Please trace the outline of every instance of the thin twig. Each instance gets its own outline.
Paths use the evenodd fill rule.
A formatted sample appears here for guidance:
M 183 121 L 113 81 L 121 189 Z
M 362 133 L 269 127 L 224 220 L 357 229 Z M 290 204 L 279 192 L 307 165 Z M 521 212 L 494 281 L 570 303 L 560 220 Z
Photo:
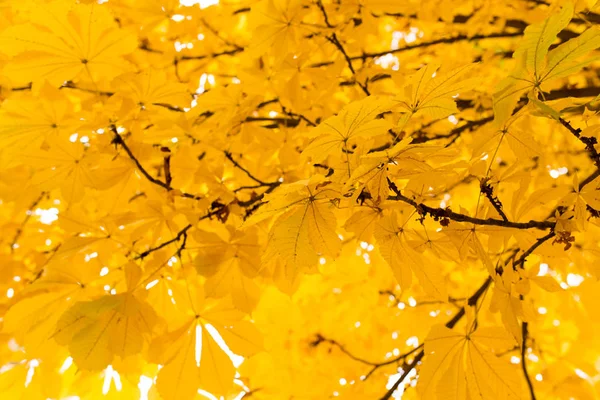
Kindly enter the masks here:
M 537 248 L 550 239 L 557 235 L 553 230 L 546 235 L 540 238 L 516 260 L 513 265 L 515 269 L 518 267 L 523 268 L 527 257 L 533 253 Z
M 322 2 L 322 0 L 317 0 L 316 2 L 317 6 L 320 10 L 323 15 L 325 23 L 328 28 L 332 28 L 334 27 L 329 21 L 328 15 Z
M 489 179 L 487 178 L 481 180 L 480 185 L 480 189 L 481 191 L 489 201 L 504 221 L 509 222 L 508 218 L 503 210 L 503 205 L 498 197 L 494 195 L 493 191 L 493 187 L 488 183 Z
M 527 346 L 526 343 L 528 336 L 528 322 L 522 322 L 522 336 L 521 359 L 521 366 L 530 392 L 531 400 L 536 400 L 535 394 L 532 381 L 528 373 L 526 363 L 526 350 Z
M 227 151 L 224 151 L 225 156 L 234 166 L 242 171 L 250 178 L 254 181 L 261 186 L 266 187 L 274 187 L 279 186 L 282 182 L 266 182 L 260 179 L 255 176 L 248 170 L 244 167 L 239 164 L 233 157 L 231 153 Z
M 118 132 L 115 125 L 111 125 L 110 128 L 114 135 L 113 139 L 113 143 L 121 146 L 125 151 L 131 160 L 133 161 L 137 168 L 147 180 L 156 185 L 168 191 L 175 190 L 168 183 L 164 182 L 159 179 L 155 178 L 145 169 L 126 143 Z M 179 190 L 181 197 L 189 198 L 199 200 L 200 196 L 195 195 L 181 191 Z
M 175 237 L 169 240 L 147 250 L 137 255 L 134 259 L 143 259 L 149 255 L 153 252 L 157 251 L 171 244 L 179 241 L 182 237 L 187 239 L 187 231 L 192 228 L 192 224 L 187 224 L 183 229 L 179 231 Z M 178 251 L 181 252 L 181 250 Z
M 17 243 L 23 232 L 25 225 L 27 224 L 34 212 L 34 210 L 47 194 L 47 192 L 42 192 L 39 196 L 28 208 L 26 212 L 26 216 L 20 226 L 17 230 L 10 245 L 11 252 L 15 252 L 14 251 L 17 246 Z
M 579 128 L 575 128 L 567 121 L 561 117 L 558 120 L 563 126 L 569 130 L 569 132 L 585 145 L 590 157 L 594 162 L 596 166 L 600 168 L 600 156 L 595 147 L 597 143 L 597 138 L 593 137 L 582 136 L 581 134 L 582 130 Z
M 348 54 L 339 40 L 336 33 L 332 33 L 332 35 L 327 37 L 328 40 L 341 52 L 344 57 L 349 68 L 353 75 L 356 82 L 366 95 L 369 97 L 370 93 L 365 83 L 365 86 L 356 79 L 356 72 L 352 64 L 352 58 Z

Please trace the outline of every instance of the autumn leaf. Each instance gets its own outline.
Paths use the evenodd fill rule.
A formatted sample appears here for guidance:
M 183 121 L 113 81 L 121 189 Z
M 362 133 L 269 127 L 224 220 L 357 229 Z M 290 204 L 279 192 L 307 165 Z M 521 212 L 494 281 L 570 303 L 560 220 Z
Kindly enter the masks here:
M 326 120 L 310 133 L 316 138 L 306 147 L 303 153 L 315 162 L 321 162 L 331 154 L 351 151 L 359 139 L 365 139 L 386 133 L 392 125 L 384 119 L 376 118 L 379 114 L 389 110 L 393 106 L 392 102 L 374 97 L 368 97 L 361 101 L 353 103 L 345 108 L 337 115 Z
M 422 398 L 430 398 L 459 399 L 467 397 L 484 399 L 499 396 L 503 398 L 521 398 L 519 378 L 506 360 L 500 360 L 494 352 L 511 346 L 511 340 L 496 328 L 480 328 L 471 333 L 461 334 L 442 326 L 434 326 L 425 341 L 425 352 L 428 356 L 429 361 L 422 370 L 417 388 Z
M 408 78 L 408 82 L 403 89 L 404 93 L 395 99 L 404 111 L 413 115 L 421 113 L 436 119 L 444 118 L 451 114 L 458 112 L 454 99 L 458 95 L 462 92 L 470 90 L 477 85 L 479 79 L 469 76 L 475 66 L 473 63 L 472 65 L 465 65 L 449 71 L 438 73 L 438 66 L 432 65 L 427 65 Z
M 597 391 L 600 254 L 600 107 L 598 3 L 594 0 L 541 2 L 525 0 L 467 3 L 456 0 L 271 0 L 249 1 L 185 0 L 23 0 L 0 2 L 0 398 L 17 399 L 306 399 L 593 399 Z
M 595 59 L 590 57 L 580 62 L 581 57 L 600 46 L 600 31 L 593 27 L 576 37 L 548 52 L 550 45 L 555 41 L 558 34 L 567 26 L 573 15 L 573 5 L 567 1 L 560 10 L 552 14 L 541 23 L 531 25 L 526 29 L 523 41 L 512 57 L 516 58 L 517 65 L 511 75 L 501 81 L 494 96 L 494 108 L 496 121 L 503 123 L 507 120 L 521 95 L 530 90 L 540 90 L 546 87 L 547 82 L 567 74 L 576 72 Z
M 384 258 L 390 266 L 401 288 L 406 289 L 410 288 L 412 281 L 412 272 L 416 275 L 420 283 L 428 293 L 436 298 L 445 299 L 447 295 L 445 290 L 444 279 L 441 271 L 431 264 L 427 258 L 413 250 L 408 243 L 407 234 L 404 230 L 404 226 L 414 214 L 410 213 L 405 214 L 400 222 L 397 213 L 392 213 L 384 217 L 377 225 L 375 236 L 381 253 Z
M 136 45 L 135 37 L 126 31 L 119 29 L 106 7 L 95 5 L 83 5 L 74 7 L 63 1 L 56 1 L 47 5 L 39 5 L 32 11 L 29 24 L 17 25 L 6 29 L 0 36 L 3 53 L 15 56 L 3 70 L 9 77 L 20 83 L 33 81 L 40 82 L 46 79 L 57 86 L 65 81 L 74 80 L 79 78 L 97 84 L 99 79 L 112 77 L 129 69 L 129 64 L 121 57 L 132 52 Z

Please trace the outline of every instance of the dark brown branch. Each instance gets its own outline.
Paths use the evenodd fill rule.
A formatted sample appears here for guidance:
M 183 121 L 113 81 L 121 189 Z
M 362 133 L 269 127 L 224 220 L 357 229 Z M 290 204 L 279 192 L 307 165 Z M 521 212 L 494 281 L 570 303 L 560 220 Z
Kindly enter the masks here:
M 311 342 L 311 346 L 315 347 L 322 343 L 328 343 L 340 349 L 340 351 L 355 361 L 368 365 L 372 367 L 370 371 L 364 376 L 363 381 L 367 379 L 378 369 L 385 366 L 395 364 L 406 359 L 408 357 L 423 348 L 423 344 L 420 345 L 394 358 L 378 363 L 369 361 L 357 356 L 350 352 L 340 343 L 332 339 L 326 338 L 320 334 L 317 334 L 315 340 Z
M 531 220 L 528 222 L 516 222 L 500 220 L 492 218 L 484 219 L 469 216 L 451 211 L 449 208 L 436 208 L 425 205 L 403 195 L 391 181 L 389 181 L 390 189 L 397 195 L 388 197 L 388 200 L 401 201 L 411 205 L 416 208 L 420 215 L 424 215 L 428 214 L 437 220 L 446 218 L 458 222 L 468 222 L 476 225 L 497 226 L 520 229 L 527 229 L 534 228 L 543 230 L 554 228 L 555 223 L 548 221 L 539 221 Z
M 168 191 L 174 190 L 170 185 L 154 177 L 145 169 L 118 132 L 116 126 L 112 125 L 111 124 L 110 128 L 114 135 L 113 139 L 113 143 L 122 147 L 125 151 L 131 160 L 133 161 L 137 168 L 147 180 L 156 185 L 159 186 Z M 179 191 L 180 193 L 179 195 L 186 198 L 196 199 L 196 200 L 201 198 L 195 195 Z
M 30 83 L 24 86 L 11 88 L 12 91 L 22 91 L 31 90 L 32 86 L 32 83 Z
M 277 100 L 280 104 L 283 113 L 293 118 L 298 118 L 305 121 L 308 125 L 308 126 L 315 127 L 318 125 L 314 122 L 309 119 L 305 116 L 301 114 L 296 113 L 290 110 L 287 110 L 283 104 L 282 105 L 278 98 Z
M 236 193 L 243 190 L 258 189 L 263 187 L 266 185 L 261 184 L 258 184 L 254 185 L 247 185 L 238 187 L 232 191 L 234 192 L 235 193 Z
M 484 125 L 492 121 L 493 121 L 494 116 L 489 116 L 480 119 L 466 122 L 465 124 L 454 128 L 450 132 L 442 134 L 437 134 L 433 136 L 426 136 L 424 135 L 413 138 L 411 144 L 423 143 L 435 140 L 442 139 L 455 138 L 459 137 L 462 133 Z M 375 149 L 371 149 L 370 152 L 377 151 L 381 151 L 392 146 L 397 143 L 390 143 Z
M 152 183 L 161 187 L 167 190 L 171 190 L 171 188 L 165 183 L 149 174 L 134 154 L 118 132 L 115 126 L 113 124 L 110 128 L 114 135 L 113 143 L 121 146 L 125 151 L 129 157 L 135 164 L 138 169 L 142 174 L 148 180 Z
M 563 126 L 569 130 L 569 132 L 585 145 L 591 159 L 593 160 L 597 167 L 600 167 L 600 156 L 595 147 L 597 143 L 597 139 L 594 137 L 581 136 L 582 129 L 578 128 L 574 128 L 569 122 L 562 118 L 557 119 Z
M 371 362 L 364 359 L 356 356 L 347 350 L 345 348 L 343 345 L 332 339 L 325 338 L 325 337 L 318 333 L 317 334 L 315 340 L 309 343 L 312 347 L 316 347 L 322 343 L 328 343 L 340 349 L 340 351 L 349 357 L 354 360 L 368 365 L 373 366 L 380 365 L 377 363 Z
M 245 201 L 237 201 L 237 204 L 247 209 L 244 217 L 245 220 L 247 218 L 261 206 L 266 202 L 261 202 L 265 195 L 270 193 L 278 187 L 278 185 L 274 185 L 269 187 L 266 191 L 257 196 L 255 196 L 249 200 Z
M 362 60 L 364 63 L 367 59 L 380 57 L 390 53 L 395 54 L 419 48 L 423 48 L 440 44 L 450 44 L 462 41 L 474 41 L 488 39 L 518 37 L 522 35 L 522 31 L 514 32 L 508 32 L 502 31 L 485 35 L 481 34 L 470 36 L 462 34 L 452 37 L 442 38 L 416 44 L 412 45 L 407 45 L 403 47 L 379 52 L 366 52 L 360 55 L 354 56 L 350 56 L 350 61 Z M 317 68 L 334 64 L 334 61 L 324 61 L 309 65 L 308 68 Z
M 160 150 L 168 154 L 164 156 L 163 161 L 163 168 L 165 176 L 165 183 L 167 187 L 170 187 L 172 181 L 171 168 L 170 170 L 171 162 L 171 156 L 170 151 L 168 147 L 164 147 Z
M 275 187 L 279 186 L 282 182 L 267 182 L 263 181 L 255 176 L 249 171 L 244 167 L 239 164 L 233 157 L 231 153 L 227 151 L 224 151 L 225 157 L 237 168 L 244 172 L 247 176 L 253 180 L 258 184 L 261 186 L 270 187 Z
M 114 92 L 107 91 L 103 91 L 92 89 L 83 88 L 75 85 L 72 81 L 66 81 L 61 87 L 60 85 L 60 89 L 71 89 L 103 96 L 107 96 L 108 97 L 114 95 Z
M 407 377 L 410 373 L 421 361 L 425 355 L 423 350 L 421 350 L 410 363 L 405 366 L 407 368 L 403 368 L 404 372 L 396 382 L 392 386 L 380 400 L 387 400 L 391 398 L 393 394 L 399 386 Z
M 106 91 L 102 91 L 91 89 L 84 88 L 77 86 L 71 81 L 66 81 L 59 89 L 71 89 L 80 91 L 88 93 L 96 94 L 102 96 L 106 96 L 108 97 L 114 95 L 114 92 Z M 164 103 L 151 103 L 153 105 L 165 108 L 171 111 L 180 112 L 186 112 L 182 108 L 172 105 Z
M 517 267 L 524 268 L 524 264 L 527 257 L 533 253 L 536 249 L 548 240 L 556 236 L 556 232 L 552 231 L 544 236 L 540 238 L 528 249 L 514 262 L 513 266 L 516 270 Z
M 223 37 L 220 35 L 218 30 L 214 28 L 203 18 L 201 18 L 201 22 L 210 32 L 224 43 L 229 46 L 233 47 L 237 49 L 243 50 L 243 47 L 236 44 Z
M 583 190 L 583 188 L 600 176 L 600 168 L 597 168 L 595 171 L 582 181 L 579 184 L 579 188 L 578 186 L 579 191 Z M 559 212 L 559 207 L 555 207 L 549 214 L 546 218 L 547 219 L 553 218 L 555 215 L 558 210 Z
M 157 251 L 173 243 L 178 242 L 182 238 L 187 238 L 187 231 L 192 228 L 192 224 L 187 224 L 183 229 L 179 231 L 175 237 L 169 240 L 147 250 L 141 253 L 134 258 L 137 259 L 143 259 L 149 255 L 153 252 Z M 179 253 L 183 250 L 181 249 Z
M 172 105 L 164 103 L 152 103 L 152 105 L 162 107 L 171 111 L 177 112 L 181 112 L 181 113 L 185 112 L 185 110 L 177 106 Z
M 499 198 L 494 195 L 492 186 L 488 183 L 489 179 L 486 178 L 481 180 L 480 187 L 481 193 L 483 193 L 495 209 L 505 222 L 509 221 L 506 215 L 503 210 L 503 206 Z
M 231 14 L 234 15 L 235 15 L 243 13 L 250 12 L 251 10 L 251 8 L 249 7 L 245 7 L 236 10 Z
M 332 28 L 334 27 L 329 21 L 329 19 L 327 13 L 323 4 L 321 0 L 317 0 L 316 2 L 317 6 L 321 12 L 324 18 L 325 23 L 328 28 Z
M 522 31 L 518 32 L 500 32 L 488 34 L 480 34 L 472 36 L 468 36 L 463 34 L 448 38 L 442 38 L 426 42 L 424 42 L 412 45 L 407 45 L 403 47 L 380 52 L 364 53 L 362 55 L 350 57 L 351 60 L 364 60 L 368 58 L 374 58 L 383 56 L 389 53 L 395 54 L 414 49 L 419 48 L 427 47 L 439 44 L 449 44 L 461 41 L 472 41 L 497 38 L 508 38 L 522 36 Z
M 466 303 L 470 306 L 475 306 L 480 297 L 487 291 L 492 282 L 492 278 L 489 276 L 484 282 L 472 296 L 470 296 Z M 466 310 L 463 306 L 452 319 L 447 322 L 445 326 L 451 330 L 461 319 L 465 314 Z
M 176 236 L 171 239 L 145 251 L 136 256 L 135 259 L 142 259 L 146 257 L 151 253 L 166 247 L 171 244 L 183 240 L 176 253 L 177 257 L 181 257 L 181 252 L 185 249 L 188 231 L 192 228 L 193 224 L 188 224 L 177 233 Z M 211 206 L 211 210 L 198 219 L 198 222 L 215 217 L 221 221 L 224 222 L 228 213 L 228 206 L 215 201 Z
M 579 187 L 579 191 L 581 191 L 586 185 L 590 183 L 594 180 L 600 176 L 600 168 L 598 169 L 584 180 L 580 182 Z
M 600 87 L 584 87 L 582 88 L 566 88 L 554 90 L 544 94 L 544 99 L 547 101 L 555 100 L 570 97 L 581 98 L 592 97 L 596 97 L 600 92 Z
M 223 56 L 231 56 L 241 52 L 245 49 L 243 48 L 233 48 L 235 49 L 225 51 L 206 54 L 202 55 L 192 56 L 182 56 L 177 60 L 181 61 L 200 60 L 212 58 L 217 58 Z
M 281 117 L 256 117 L 250 116 L 245 118 L 243 122 L 269 122 L 273 124 L 271 125 L 263 126 L 268 128 L 273 127 L 275 128 L 279 126 L 279 124 L 283 125 L 283 126 L 292 128 L 298 126 L 300 122 L 300 119 L 289 118 Z
M 527 383 L 531 398 L 531 400 L 536 400 L 535 394 L 532 381 L 528 373 L 526 363 L 526 350 L 527 346 L 526 344 L 528 336 L 528 322 L 522 322 L 522 336 L 521 359 L 521 366 Z
M 34 210 L 37 206 L 44 198 L 47 194 L 47 192 L 42 192 L 39 196 L 28 208 L 26 212 L 26 216 L 17 230 L 10 245 L 10 249 L 13 253 L 17 245 L 18 241 L 23 233 L 23 229 L 30 219 L 33 214 L 34 214 Z
M 402 360 L 405 365 L 406 363 L 406 359 L 416 352 L 421 350 L 425 345 L 421 344 L 420 345 L 411 350 L 396 357 L 387 361 L 374 365 L 372 369 L 366 374 L 363 380 L 367 379 L 378 369 L 385 366 L 398 363 Z
M 280 101 L 278 97 L 268 100 L 266 100 L 258 104 L 257 108 L 259 109 L 265 107 L 265 106 L 270 104 L 277 103 Z
M 332 35 L 327 37 L 328 40 L 341 52 L 344 57 L 349 68 L 353 75 L 356 82 L 366 95 L 369 97 L 370 93 L 366 85 L 364 85 L 356 80 L 356 72 L 352 64 L 352 58 L 348 54 L 339 40 L 336 33 L 332 33 Z

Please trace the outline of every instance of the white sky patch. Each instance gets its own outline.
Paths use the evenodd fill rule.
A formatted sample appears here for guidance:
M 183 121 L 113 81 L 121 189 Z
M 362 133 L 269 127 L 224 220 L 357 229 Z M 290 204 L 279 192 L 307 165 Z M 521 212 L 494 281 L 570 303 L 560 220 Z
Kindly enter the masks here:
M 68 370 L 73 364 L 73 358 L 69 356 L 69 357 L 66 358 L 61 367 L 59 370 L 59 373 L 62 374 Z
M 536 380 L 538 381 L 542 381 L 543 379 L 543 378 L 542 374 L 540 374 L 538 373 L 535 377 Z
M 376 58 L 374 62 L 375 64 L 380 66 L 384 69 L 391 69 L 395 71 L 399 70 L 400 64 L 400 63 L 397 57 L 391 53 L 388 53 L 383 56 Z
M 408 346 L 412 346 L 416 349 L 419 345 L 419 340 L 417 336 L 411 336 L 413 337 L 409 337 L 406 341 L 406 345 Z
M 401 399 L 403 395 L 405 388 L 405 382 L 409 381 L 417 376 L 417 372 L 416 369 L 412 369 L 407 375 L 406 377 L 398 387 L 398 389 L 393 393 L 392 397 L 397 400 Z M 385 388 L 389 390 L 402 375 L 405 371 L 399 367 L 398 373 L 389 376 L 388 381 Z
M 102 389 L 102 393 L 105 395 L 108 393 L 111 387 L 111 383 L 114 383 L 115 390 L 119 393 L 122 389 L 122 385 L 119 373 L 113 369 L 112 365 L 109 365 L 104 371 L 104 380 Z
M 555 179 L 559 178 L 559 177 L 568 173 L 568 168 L 564 167 L 560 167 L 556 169 L 550 169 L 549 172 L 550 176 Z
M 400 42 L 403 41 L 408 44 L 415 42 L 418 38 L 422 38 L 424 36 L 424 32 L 419 29 L 420 28 L 414 27 L 410 27 L 408 31 L 402 32 L 404 31 L 393 31 L 392 36 L 391 48 L 394 50 L 400 48 Z
M 569 273 L 567 276 L 567 284 L 571 287 L 576 287 L 580 285 L 584 280 L 585 278 L 582 276 L 578 274 Z
M 538 309 L 538 313 L 542 315 L 545 315 L 547 313 L 547 309 L 544 307 L 539 307 Z
M 229 348 L 218 332 L 213 326 L 209 324 L 205 324 L 204 327 L 223 351 L 229 356 L 233 363 L 236 368 L 240 366 L 244 360 L 244 357 L 234 354 Z
M 138 387 L 140 391 L 140 400 L 148 400 L 148 394 L 153 384 L 153 379 L 144 375 L 140 375 L 140 380 L 138 384 Z
M 579 377 L 583 379 L 589 379 L 590 377 L 589 375 L 580 369 L 575 369 L 575 374 Z
M 200 76 L 199 81 L 199 85 L 196 91 L 197 94 L 201 94 L 205 92 L 207 84 L 214 85 L 216 81 L 214 75 L 205 73 L 204 73 Z
M 160 280 L 156 279 L 150 282 L 146 285 L 145 289 L 148 290 L 155 286 L 155 285 L 159 283 L 159 281 Z
M 58 215 L 59 211 L 57 208 L 51 207 L 53 208 L 45 209 L 37 208 L 34 212 L 34 214 L 38 217 L 40 222 L 44 224 L 49 225 L 51 224 L 58 219 Z
M 35 368 L 39 365 L 39 361 L 36 359 L 34 359 L 28 362 L 28 370 L 25 383 L 25 387 L 28 387 L 32 380 L 35 372 Z
M 202 333 L 203 335 L 202 329 L 200 324 L 196 324 L 195 337 L 195 358 L 196 364 L 199 368 L 200 364 L 202 351 Z

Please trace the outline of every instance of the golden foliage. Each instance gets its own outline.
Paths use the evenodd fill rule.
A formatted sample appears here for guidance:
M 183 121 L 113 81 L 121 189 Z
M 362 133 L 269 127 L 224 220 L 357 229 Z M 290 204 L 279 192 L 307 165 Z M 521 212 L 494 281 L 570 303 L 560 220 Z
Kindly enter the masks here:
M 600 313 L 600 152 L 599 14 L 596 0 L 426 1 L 371 0 L 0 0 L 0 398 L 5 399 L 316 399 L 520 399 L 595 400 L 600 394 Z

